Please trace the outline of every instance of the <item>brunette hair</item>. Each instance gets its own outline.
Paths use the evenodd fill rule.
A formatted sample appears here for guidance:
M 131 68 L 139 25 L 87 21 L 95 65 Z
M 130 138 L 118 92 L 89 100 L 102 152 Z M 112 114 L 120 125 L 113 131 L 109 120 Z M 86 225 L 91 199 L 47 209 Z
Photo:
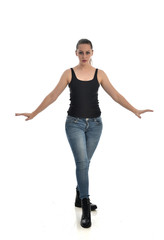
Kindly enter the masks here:
M 93 50 L 93 46 L 91 41 L 87 39 L 80 39 L 77 44 L 76 46 L 76 50 L 77 50 L 79 45 L 82 44 L 89 44 L 92 50 Z

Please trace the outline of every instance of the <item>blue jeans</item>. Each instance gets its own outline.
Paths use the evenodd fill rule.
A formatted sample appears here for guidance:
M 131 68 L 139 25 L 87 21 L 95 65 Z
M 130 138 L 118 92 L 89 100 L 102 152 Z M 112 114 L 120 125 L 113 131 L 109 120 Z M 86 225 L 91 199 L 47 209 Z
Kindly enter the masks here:
M 75 161 L 76 167 L 76 169 L 77 187 L 80 193 L 80 197 L 81 199 L 90 197 L 89 196 L 89 176 L 88 176 L 90 161 L 97 146 L 102 132 L 103 125 L 101 115 L 100 117 L 92 118 L 81 118 L 73 117 L 68 115 L 66 119 L 65 126 L 66 133 L 70 146 L 72 150 Z

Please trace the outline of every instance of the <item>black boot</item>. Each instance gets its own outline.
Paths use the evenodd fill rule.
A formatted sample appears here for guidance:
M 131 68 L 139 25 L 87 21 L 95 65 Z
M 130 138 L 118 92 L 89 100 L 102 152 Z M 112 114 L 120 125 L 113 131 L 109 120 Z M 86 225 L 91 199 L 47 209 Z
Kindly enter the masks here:
M 76 192 L 75 205 L 76 207 L 80 207 L 81 209 L 81 203 L 80 194 L 77 188 L 76 187 Z M 91 211 L 93 211 L 98 208 L 97 207 L 95 204 L 90 203 L 91 207 Z
M 91 209 L 90 202 L 89 198 L 85 198 L 81 200 L 82 210 L 81 225 L 83 228 L 89 228 L 91 225 Z

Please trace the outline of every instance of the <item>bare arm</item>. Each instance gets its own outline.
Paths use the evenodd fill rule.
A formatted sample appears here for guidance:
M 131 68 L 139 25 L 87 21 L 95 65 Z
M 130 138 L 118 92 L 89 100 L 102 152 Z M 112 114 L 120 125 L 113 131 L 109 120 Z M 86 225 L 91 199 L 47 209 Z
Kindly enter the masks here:
M 35 116 L 46 108 L 55 101 L 56 101 L 56 100 L 60 94 L 61 94 L 68 84 L 69 76 L 69 70 L 66 70 L 62 75 L 58 83 L 53 91 L 49 93 L 38 107 L 36 110 L 31 113 L 18 113 L 14 115 L 18 116 L 22 115 L 27 117 L 28 118 L 24 120 L 29 120 L 35 117 Z
M 141 118 L 140 114 L 147 112 L 153 112 L 153 111 L 148 109 L 144 110 L 139 110 L 132 106 L 118 91 L 113 87 L 104 71 L 100 70 L 100 75 L 101 85 L 106 92 L 112 97 L 112 99 L 118 103 L 125 108 L 134 113 L 137 117 Z

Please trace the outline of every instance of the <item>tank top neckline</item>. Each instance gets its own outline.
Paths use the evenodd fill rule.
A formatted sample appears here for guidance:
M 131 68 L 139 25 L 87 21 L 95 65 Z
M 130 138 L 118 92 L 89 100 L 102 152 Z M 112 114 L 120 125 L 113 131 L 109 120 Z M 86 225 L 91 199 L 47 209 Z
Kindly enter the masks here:
M 73 71 L 75 77 L 78 81 L 85 82 L 90 82 L 94 80 L 96 76 L 97 69 L 96 67 L 93 79 L 89 80 L 82 80 L 78 79 L 73 68 L 71 68 Z

